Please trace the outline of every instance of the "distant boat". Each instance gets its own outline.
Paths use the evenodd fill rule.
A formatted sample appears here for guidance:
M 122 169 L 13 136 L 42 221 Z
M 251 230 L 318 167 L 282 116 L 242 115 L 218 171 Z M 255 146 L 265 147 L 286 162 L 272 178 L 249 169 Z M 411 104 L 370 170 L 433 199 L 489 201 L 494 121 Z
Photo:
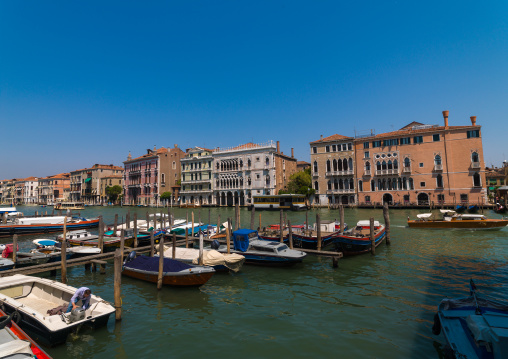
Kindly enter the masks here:
M 0 236 L 9 236 L 13 234 L 29 234 L 46 233 L 63 231 L 64 222 L 65 216 L 50 216 L 46 217 L 22 217 L 14 219 L 14 223 L 6 224 L 0 224 Z M 88 219 L 80 217 L 67 217 L 67 225 L 66 223 L 67 230 L 86 228 L 98 227 L 99 223 L 99 218 L 92 219 Z
M 317 249 L 318 245 L 317 230 L 317 223 L 315 223 L 312 229 L 308 229 L 302 228 L 301 231 L 294 231 L 293 235 L 293 239 L 296 246 L 301 248 L 310 249 Z M 321 229 L 321 249 L 332 243 L 334 237 L 336 237 L 340 232 L 340 224 L 335 221 L 326 220 L 322 220 L 320 225 Z M 348 229 L 346 222 L 344 225 L 344 230 Z
M 456 212 L 460 213 L 464 212 L 467 208 L 466 205 L 457 205 L 455 211 L 456 209 Z
M 177 286 L 200 286 L 206 283 L 213 275 L 216 271 L 211 267 L 190 265 L 179 261 L 168 258 L 163 258 L 163 275 L 162 282 L 164 285 Z M 157 283 L 158 279 L 159 263 L 160 257 L 137 256 L 134 250 L 126 259 L 123 267 L 122 274 L 134 278 L 150 282 Z
M 438 307 L 438 311 L 434 318 L 434 325 L 431 331 L 438 336 L 442 331 L 453 353 L 454 358 L 490 358 L 495 359 L 508 358 L 508 302 L 497 301 L 477 294 L 475 285 L 471 279 L 470 284 L 470 296 L 453 299 L 447 298 L 442 300 Z
M 470 207 L 469 205 L 467 211 L 470 213 L 477 213 L 479 209 L 480 208 L 476 205 L 471 205 Z
M 416 220 L 408 220 L 407 223 L 410 228 L 428 228 L 451 229 L 485 229 L 498 230 L 508 226 L 508 219 L 487 219 L 484 215 L 474 214 L 459 214 L 451 210 L 439 210 L 443 214 L 443 218 L 435 218 L 433 213 L 428 213 L 418 214 Z

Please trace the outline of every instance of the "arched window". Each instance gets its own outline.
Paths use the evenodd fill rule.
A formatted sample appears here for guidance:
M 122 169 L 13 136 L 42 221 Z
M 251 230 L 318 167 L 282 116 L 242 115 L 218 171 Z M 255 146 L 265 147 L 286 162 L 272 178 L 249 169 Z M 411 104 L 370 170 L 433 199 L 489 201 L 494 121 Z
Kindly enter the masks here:
M 392 181 L 392 188 L 393 190 L 397 190 L 397 179 L 394 178 Z
M 346 178 L 344 181 L 344 189 L 347 189 L 345 190 L 349 189 L 349 182 Z
M 359 191 L 363 191 L 363 184 L 362 180 L 359 180 L 358 185 L 358 189 Z
M 403 189 L 405 190 L 409 189 L 407 187 L 407 181 L 406 177 L 403 177 L 402 181 L 403 183 Z
M 346 159 L 343 159 L 343 170 L 346 171 L 348 170 L 348 163 Z
M 370 162 L 366 162 L 365 165 L 365 169 L 366 171 L 370 171 Z
M 331 165 L 330 160 L 327 160 L 326 166 L 326 170 L 327 172 L 331 172 Z
M 243 167 L 243 160 L 240 160 L 239 165 L 240 163 L 240 167 Z
M 348 162 L 348 166 L 349 170 L 352 170 L 353 168 L 353 162 L 352 158 L 349 158 Z
M 269 165 L 269 157 L 265 157 L 267 158 L 265 159 L 266 165 Z
M 333 171 L 338 171 L 337 161 L 335 158 L 333 161 Z
M 354 189 L 354 183 L 353 179 L 350 179 L 350 186 L 349 184 L 350 189 Z
M 411 164 L 410 160 L 407 156 L 404 160 L 404 167 L 409 168 Z
M 387 169 L 387 165 L 386 161 L 383 160 L 381 166 L 382 170 L 386 170 Z
M 380 161 L 377 161 L 376 165 L 376 169 L 379 171 L 381 171 L 381 165 Z
M 442 164 L 441 160 L 441 156 L 440 155 L 436 155 L 434 159 L 434 164 L 436 165 L 440 165 Z
M 409 188 L 410 190 L 414 190 L 414 188 L 413 179 L 411 178 L 409 178 Z
M 392 190 L 392 183 L 390 179 L 388 179 L 387 182 L 387 188 L 388 190 Z
M 339 160 L 337 160 L 338 171 L 342 171 L 343 169 L 342 162 L 339 158 Z
M 398 189 L 401 190 L 402 188 L 402 180 L 399 176 L 398 181 Z
M 248 159 L 247 164 L 250 168 L 251 165 L 251 159 Z
M 477 172 L 476 171 L 473 175 L 473 186 L 476 187 L 480 187 L 481 185 L 481 181 L 480 174 Z
M 339 187 L 338 184 L 338 180 L 336 179 L 335 178 L 334 184 L 334 188 L 336 191 Z
M 383 179 L 382 182 L 382 189 L 385 190 L 387 189 L 386 180 L 387 179 Z
M 318 183 L 316 180 L 314 183 L 314 188 L 317 192 L 319 189 Z
M 479 162 L 479 157 L 477 152 L 473 152 L 471 156 L 472 163 L 473 162 Z
M 342 177 L 339 181 L 339 189 L 342 189 L 340 190 L 344 189 L 344 185 Z
M 378 179 L 378 183 L 377 186 L 378 190 L 383 190 L 382 182 L 381 179 Z
M 371 180 L 371 191 L 375 191 L 375 180 Z
M 386 167 L 390 170 L 393 169 L 393 165 L 391 160 L 388 161 L 388 166 Z
M 398 168 L 398 161 L 395 159 L 393 162 L 393 167 L 396 171 Z
M 316 160 L 314 163 L 314 173 L 317 174 L 318 172 L 318 165 Z
M 330 180 L 328 180 L 327 185 L 328 190 L 331 190 L 332 189 L 332 185 Z
M 438 174 L 436 177 L 436 187 L 439 188 L 443 188 L 443 179 L 441 174 Z

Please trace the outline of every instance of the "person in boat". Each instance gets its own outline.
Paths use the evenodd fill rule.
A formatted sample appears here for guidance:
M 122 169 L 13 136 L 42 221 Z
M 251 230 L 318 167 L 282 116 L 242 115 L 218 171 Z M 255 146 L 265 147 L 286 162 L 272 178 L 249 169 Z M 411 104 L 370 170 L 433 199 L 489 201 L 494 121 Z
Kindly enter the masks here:
M 78 308 L 77 303 L 81 300 L 83 309 L 87 309 L 90 305 L 91 291 L 88 287 L 80 287 L 80 288 L 76 290 L 76 291 L 72 297 L 68 307 L 66 313 L 70 312 L 75 309 Z

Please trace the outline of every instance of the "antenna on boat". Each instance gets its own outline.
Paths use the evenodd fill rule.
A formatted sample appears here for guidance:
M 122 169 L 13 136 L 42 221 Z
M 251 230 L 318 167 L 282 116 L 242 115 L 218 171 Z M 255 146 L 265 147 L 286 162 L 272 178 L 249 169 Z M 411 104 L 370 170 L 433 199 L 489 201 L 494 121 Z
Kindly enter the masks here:
M 477 298 L 476 295 L 476 291 L 477 289 L 471 277 L 470 282 L 470 295 L 472 295 L 474 300 L 476 309 L 475 312 L 476 315 L 480 315 L 481 314 L 481 310 L 478 304 Z

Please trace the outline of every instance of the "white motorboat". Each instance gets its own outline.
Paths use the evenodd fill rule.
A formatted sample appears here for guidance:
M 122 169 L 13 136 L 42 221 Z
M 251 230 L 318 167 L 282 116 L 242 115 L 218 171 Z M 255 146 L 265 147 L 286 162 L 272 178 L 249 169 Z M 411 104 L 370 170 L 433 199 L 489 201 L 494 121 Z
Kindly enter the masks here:
M 203 250 L 203 265 L 212 267 L 217 271 L 226 271 L 230 270 L 237 273 L 242 267 L 245 260 L 245 256 L 235 253 L 228 254 L 226 253 L 221 253 L 215 250 Z M 197 265 L 199 264 L 199 249 L 175 247 L 175 259 L 185 263 Z M 173 258 L 173 246 L 164 246 L 164 258 Z
M 81 241 L 86 241 L 91 240 L 98 239 L 98 235 L 91 234 L 89 231 L 85 230 L 76 230 L 74 231 L 70 231 L 66 233 L 66 240 Z M 63 234 L 57 236 L 57 239 L 62 242 Z
M 16 312 L 21 316 L 20 326 L 31 335 L 34 340 L 40 340 L 51 346 L 65 342 L 69 333 L 74 331 L 83 324 L 95 328 L 106 325 L 110 315 L 115 311 L 114 307 L 101 298 L 93 294 L 91 296 L 89 309 L 58 315 L 49 315 L 48 311 L 57 307 L 67 305 L 77 289 L 73 287 L 48 279 L 21 275 L 14 275 L 0 278 L 0 306 L 3 311 L 8 314 Z

